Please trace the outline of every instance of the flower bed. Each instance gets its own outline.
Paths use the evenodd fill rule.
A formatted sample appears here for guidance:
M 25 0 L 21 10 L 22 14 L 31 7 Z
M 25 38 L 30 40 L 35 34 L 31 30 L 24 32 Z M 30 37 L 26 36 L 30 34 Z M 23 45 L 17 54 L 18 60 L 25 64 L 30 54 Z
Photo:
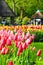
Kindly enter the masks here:
M 16 26 L 16 27 L 15 26 L 12 26 L 12 27 L 7 27 L 6 25 L 3 29 L 3 30 L 0 30 L 0 65 L 33 65 L 37 63 L 35 62 L 37 57 L 40 58 L 38 60 L 40 60 L 41 62 L 42 58 L 40 57 L 42 53 L 42 49 L 41 48 L 37 50 L 36 49 L 35 45 L 34 47 L 30 46 L 32 44 L 32 42 L 35 37 L 34 34 L 30 34 L 30 32 L 29 31 L 26 31 L 28 27 L 28 26 L 25 26 L 23 28 L 21 26 Z M 9 30 L 9 28 L 11 29 Z M 5 27 L 6 27 L 6 28 Z M 25 29 L 24 28 L 25 28 Z M 24 30 L 23 30 L 24 29 Z M 35 57 L 35 58 L 34 58 Z

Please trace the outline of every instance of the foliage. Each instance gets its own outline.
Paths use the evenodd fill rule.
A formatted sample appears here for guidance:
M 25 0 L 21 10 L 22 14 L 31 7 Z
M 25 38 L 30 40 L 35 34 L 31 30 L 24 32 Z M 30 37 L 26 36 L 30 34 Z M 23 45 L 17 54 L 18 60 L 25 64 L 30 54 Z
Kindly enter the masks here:
M 35 34 L 35 38 L 34 41 L 37 42 L 43 42 L 43 30 L 41 31 L 33 31 L 35 32 L 31 31 L 30 30 L 31 34 Z
M 13 11 L 16 11 L 14 12 L 20 15 L 21 13 L 21 7 L 24 11 L 24 15 L 29 16 L 27 17 L 32 17 L 30 16 L 38 10 L 40 10 L 43 14 L 43 0 L 6 0 L 6 1 L 10 7 L 11 7 Z
M 22 24 L 21 17 L 20 16 L 15 19 L 15 24 L 19 24 L 18 25 Z
M 22 25 L 26 25 L 29 20 L 29 18 L 28 17 L 24 17 L 22 21 Z

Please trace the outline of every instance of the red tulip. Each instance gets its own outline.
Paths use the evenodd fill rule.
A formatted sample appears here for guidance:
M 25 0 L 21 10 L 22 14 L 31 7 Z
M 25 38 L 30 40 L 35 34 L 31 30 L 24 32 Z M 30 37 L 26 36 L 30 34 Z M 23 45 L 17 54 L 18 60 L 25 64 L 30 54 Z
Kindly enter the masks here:
M 40 50 L 42 49 L 38 50 L 37 55 L 38 56 L 40 56 L 42 51 Z
M 1 43 L 4 47 L 6 43 L 6 39 L 4 38 L 1 39 Z
M 7 54 L 9 49 L 7 48 L 5 48 L 5 54 Z
M 20 56 L 21 53 L 18 49 L 17 54 L 17 56 Z
M 9 60 L 8 65 L 13 65 L 13 63 L 14 62 L 10 61 Z
M 0 36 L 0 41 L 1 39 L 1 34 Z
M 8 48 L 4 48 L 6 47 L 2 48 L 1 53 L 2 54 L 7 54 L 8 52 Z
M 1 53 L 2 54 L 4 55 L 5 53 L 5 48 L 6 47 L 2 48 Z
M 17 47 L 17 41 L 14 42 L 16 47 Z
M 22 52 L 23 50 L 21 43 L 18 49 L 19 52 Z
M 15 41 L 15 45 L 18 49 L 21 43 L 20 41 Z
M 0 49 L 1 51 L 3 47 L 1 43 L 0 45 Z
M 13 39 L 15 41 L 17 41 L 17 36 L 19 35 L 15 35 Z
M 11 40 L 7 39 L 6 45 L 7 44 L 9 46 L 13 45 L 11 44 Z

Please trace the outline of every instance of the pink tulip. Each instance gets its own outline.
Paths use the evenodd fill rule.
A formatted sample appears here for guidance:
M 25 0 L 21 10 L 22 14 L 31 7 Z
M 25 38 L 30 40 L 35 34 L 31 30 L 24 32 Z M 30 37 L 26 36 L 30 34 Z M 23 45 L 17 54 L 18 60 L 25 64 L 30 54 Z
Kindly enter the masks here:
M 22 36 L 18 35 L 17 40 L 20 41 L 21 41 L 21 37 Z
M 21 41 L 24 42 L 25 38 L 23 37 L 22 36 Z
M 13 45 L 11 44 L 11 40 L 9 39 L 8 38 L 6 44 L 9 46 Z
M 22 46 L 23 49 L 26 49 L 27 47 L 26 43 L 25 42 Z
M 5 48 L 6 47 L 2 48 L 1 53 L 2 54 L 4 55 L 5 53 Z
M 37 56 L 40 56 L 42 51 L 41 48 L 39 51 L 38 49 Z
M 32 38 L 30 36 L 30 38 L 25 41 L 25 42 L 27 46 L 32 43 Z
M 26 40 L 29 36 L 30 38 L 30 34 L 29 30 L 26 34 Z
M 17 45 L 18 49 L 21 44 L 20 40 L 19 42 L 18 40 Z
M 32 39 L 36 38 L 35 37 L 34 33 L 33 35 L 32 33 Z
M 18 49 L 21 43 L 20 41 L 15 41 L 15 45 Z

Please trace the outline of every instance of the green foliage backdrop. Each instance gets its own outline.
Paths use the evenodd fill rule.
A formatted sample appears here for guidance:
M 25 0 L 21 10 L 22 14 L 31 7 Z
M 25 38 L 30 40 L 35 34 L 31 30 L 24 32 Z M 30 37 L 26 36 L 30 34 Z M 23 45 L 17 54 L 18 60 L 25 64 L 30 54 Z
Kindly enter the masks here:
M 43 0 L 6 0 L 6 1 L 10 7 L 11 7 L 13 11 L 16 11 L 14 12 L 18 15 L 21 15 L 21 10 L 23 10 L 22 14 L 23 12 L 24 14 L 23 13 L 24 16 L 27 15 L 25 16 L 32 17 L 30 16 L 38 10 L 40 10 L 43 14 Z

